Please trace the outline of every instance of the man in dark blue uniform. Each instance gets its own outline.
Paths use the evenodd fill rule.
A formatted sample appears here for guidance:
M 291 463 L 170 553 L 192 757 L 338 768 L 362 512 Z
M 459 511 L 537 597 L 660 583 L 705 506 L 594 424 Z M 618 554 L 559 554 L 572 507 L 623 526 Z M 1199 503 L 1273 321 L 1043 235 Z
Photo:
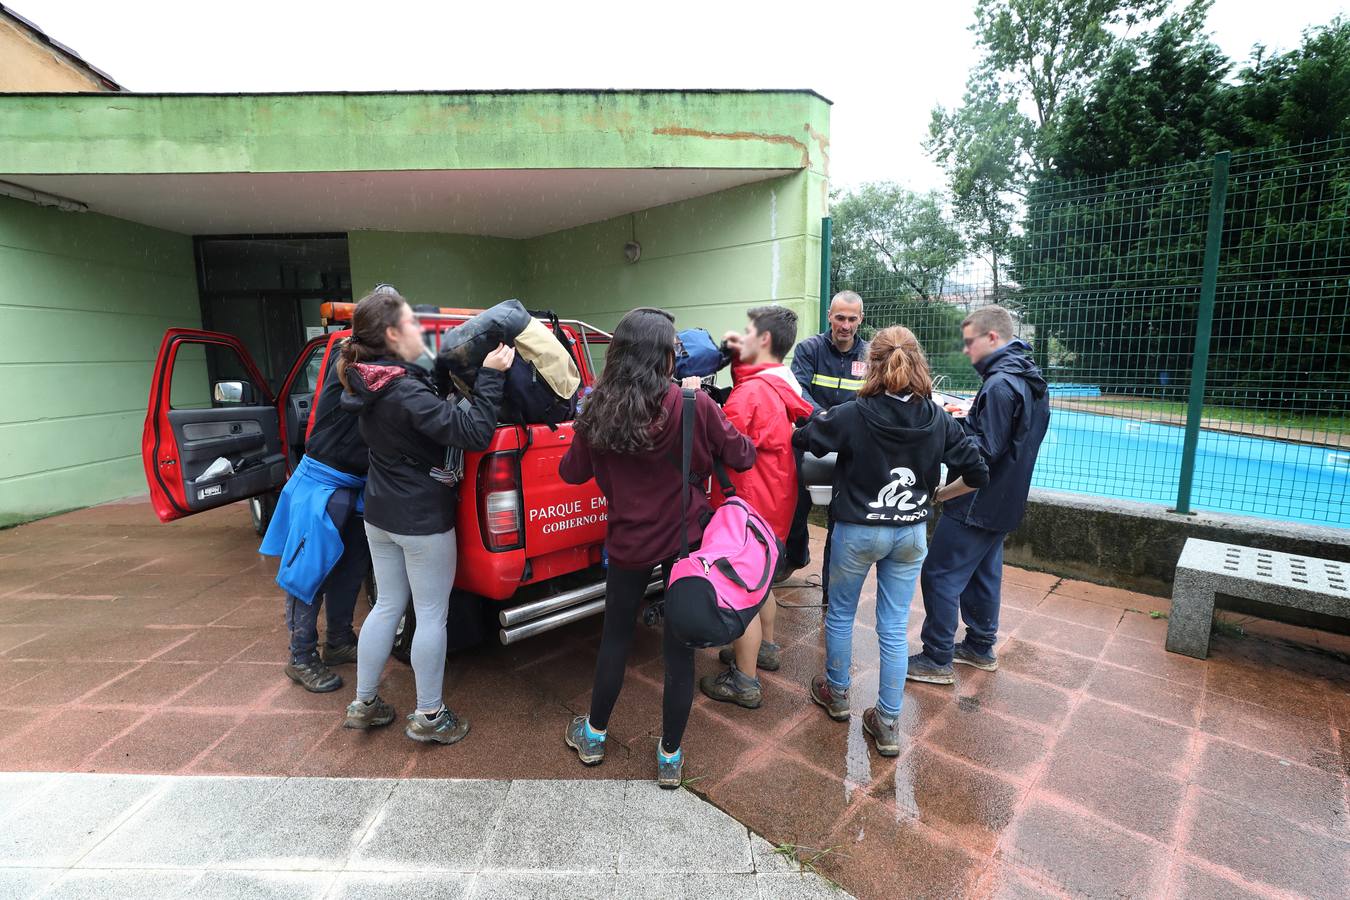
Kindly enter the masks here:
M 957 477 L 939 490 L 936 496 L 944 505 L 921 574 L 921 588 L 926 615 L 922 631 L 923 652 L 910 657 L 907 679 L 936 684 L 954 683 L 953 662 L 991 671 L 998 668 L 993 646 L 996 641 L 1001 598 L 1003 541 L 1022 521 L 1037 454 L 1048 428 L 1050 413 L 1047 383 L 1030 355 L 1030 345 L 1014 339 L 1012 315 L 997 305 L 976 310 L 962 324 L 964 351 L 982 378 L 982 385 L 962 423 L 966 432 L 975 439 L 989 468 L 989 484 L 976 490 Z M 959 618 L 967 625 L 963 642 L 954 643 Z
M 802 341 L 795 349 L 791 369 L 803 389 L 804 396 L 817 411 L 824 411 L 856 398 L 858 390 L 863 386 L 867 370 L 868 343 L 858 337 L 863 321 L 863 302 L 860 295 L 852 291 L 842 291 L 833 296 L 829 310 L 828 330 Z M 785 559 L 778 581 L 785 580 L 792 572 L 808 565 L 810 561 L 808 519 L 812 504 L 805 480 L 800 478 L 796 512 L 786 545 Z M 822 574 L 822 602 L 828 603 L 829 565 L 829 535 L 827 531 Z M 829 518 L 829 527 L 832 532 L 833 520 L 832 514 Z

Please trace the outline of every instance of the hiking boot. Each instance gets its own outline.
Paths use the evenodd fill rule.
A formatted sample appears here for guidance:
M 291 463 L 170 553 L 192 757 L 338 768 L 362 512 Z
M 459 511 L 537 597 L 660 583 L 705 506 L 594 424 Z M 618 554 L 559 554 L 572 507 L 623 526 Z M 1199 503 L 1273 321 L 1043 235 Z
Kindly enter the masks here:
M 588 716 L 578 716 L 573 719 L 565 732 L 565 743 L 577 752 L 579 759 L 584 765 L 591 766 L 597 765 L 605 759 L 605 735 L 598 736 L 589 726 Z
M 922 652 L 909 657 L 906 679 L 919 682 L 943 685 L 949 685 L 954 684 L 954 674 L 952 665 L 943 666 L 934 662 Z
M 405 729 L 406 736 L 415 741 L 426 743 L 453 744 L 461 740 L 469 733 L 470 727 L 468 721 L 460 718 L 447 708 L 443 707 L 434 717 L 429 718 L 424 714 L 415 712 L 407 717 L 409 723 Z
M 331 670 L 318 658 L 302 662 L 292 662 L 285 667 L 285 674 L 293 681 L 312 693 L 327 693 L 339 689 L 343 684 L 342 678 Z
M 659 742 L 657 746 L 657 785 L 664 789 L 673 789 L 681 787 L 683 780 L 682 776 L 683 758 L 682 748 L 678 749 L 672 757 L 666 756 Z
M 760 708 L 762 701 L 762 693 L 758 678 L 751 679 L 743 674 L 733 664 L 719 674 L 702 678 L 699 683 L 700 690 L 707 696 L 716 701 L 733 703 L 744 708 L 753 709 Z
M 850 710 L 847 692 L 840 693 L 835 691 L 830 684 L 826 676 L 822 675 L 813 678 L 809 686 L 809 692 L 812 700 L 826 710 L 830 717 L 836 721 L 847 721 L 850 717 Z
M 964 641 L 955 645 L 953 652 L 953 663 L 971 666 L 984 671 L 992 672 L 998 670 L 998 663 L 996 655 L 992 650 L 982 653 L 973 648 Z
M 367 729 L 386 726 L 392 722 L 396 716 L 396 712 L 392 706 L 376 696 L 373 700 L 368 703 L 358 700 L 352 701 L 347 708 L 344 727 L 355 729 Z
M 336 647 L 325 645 L 322 656 L 324 662 L 328 667 L 346 664 L 353 664 L 357 662 L 357 643 L 352 643 Z
M 767 671 L 777 671 L 781 666 L 781 658 L 782 650 L 780 645 L 765 641 L 761 643 L 756 662 L 757 668 Z M 735 664 L 735 654 L 733 648 L 725 647 L 719 653 L 719 662 L 729 666 Z
M 898 756 L 899 750 L 898 725 L 898 718 L 888 725 L 879 711 L 875 706 L 865 711 L 862 718 L 863 729 L 874 738 L 877 751 L 881 756 L 888 757 Z

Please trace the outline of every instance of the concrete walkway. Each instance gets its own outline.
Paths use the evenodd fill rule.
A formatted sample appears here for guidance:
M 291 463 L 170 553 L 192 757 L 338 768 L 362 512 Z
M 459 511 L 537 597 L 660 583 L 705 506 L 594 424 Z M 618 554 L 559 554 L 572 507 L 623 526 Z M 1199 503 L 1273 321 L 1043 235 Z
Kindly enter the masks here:
M 545 898 L 845 898 L 849 896 L 816 874 L 805 872 L 726 814 L 686 791 L 662 791 L 650 782 L 347 779 L 46 774 L 0 774 L 0 898 L 286 898 Z

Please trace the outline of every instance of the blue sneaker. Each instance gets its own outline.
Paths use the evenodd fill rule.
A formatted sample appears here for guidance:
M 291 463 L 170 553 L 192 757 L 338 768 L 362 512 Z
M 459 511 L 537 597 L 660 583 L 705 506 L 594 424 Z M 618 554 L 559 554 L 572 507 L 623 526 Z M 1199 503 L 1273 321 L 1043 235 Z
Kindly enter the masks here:
M 984 671 L 995 671 L 999 668 L 997 658 L 992 649 L 986 652 L 981 652 L 973 648 L 964 641 L 955 645 L 953 653 L 953 662 L 974 667 Z
M 606 735 L 594 731 L 589 725 L 588 716 L 580 716 L 573 719 L 565 733 L 565 743 L 576 751 L 581 762 L 588 766 L 598 765 L 604 760 Z
M 922 653 L 909 656 L 906 680 L 942 685 L 953 685 L 955 680 L 952 664 L 941 666 Z
M 682 773 L 683 757 L 682 748 L 678 749 L 673 756 L 667 757 L 658 741 L 657 750 L 657 769 L 658 773 L 657 782 L 658 786 L 664 789 L 670 789 L 679 788 L 683 783 Z

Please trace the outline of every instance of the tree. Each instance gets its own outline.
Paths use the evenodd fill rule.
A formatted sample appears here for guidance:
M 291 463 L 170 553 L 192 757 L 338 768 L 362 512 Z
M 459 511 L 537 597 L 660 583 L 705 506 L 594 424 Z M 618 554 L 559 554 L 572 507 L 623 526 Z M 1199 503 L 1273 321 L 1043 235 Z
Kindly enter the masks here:
M 1228 59 L 1204 34 L 1204 20 L 1209 3 L 1197 3 L 1136 39 L 1119 43 L 1092 83 L 1063 103 L 1057 128 L 1050 142 L 1056 177 L 1099 176 L 1135 167 L 1156 167 L 1209 156 L 1220 149 L 1244 145 L 1239 118 L 1235 113 L 1232 92 L 1225 80 L 1232 67 Z
M 1251 65 L 1241 73 L 1236 105 L 1245 125 L 1251 145 L 1256 146 L 1324 140 L 1350 131 L 1350 23 L 1339 16 L 1326 25 L 1304 31 L 1302 47 L 1286 53 L 1267 56 L 1263 47 L 1258 47 Z
M 972 77 L 976 83 L 987 82 L 997 85 L 1002 98 L 1029 102 L 1035 113 L 1032 119 L 1034 138 L 1024 145 L 1035 173 L 1048 173 L 1052 167 L 1051 141 L 1061 101 L 1088 83 L 1118 41 L 1113 29 L 1135 27 L 1159 18 L 1169 5 L 1169 0 L 977 0 L 974 30 L 983 58 Z
M 953 203 L 953 212 L 973 251 L 988 263 L 992 272 L 994 298 L 1001 297 L 1002 274 L 1012 249 L 1013 223 L 1025 178 L 1023 149 L 1029 137 L 1025 120 L 1018 117 L 1015 100 L 1000 97 L 996 86 L 987 81 L 968 90 L 963 107 L 949 112 L 940 107 L 934 109 L 926 148 L 946 170 Z
M 882 276 L 898 279 L 911 294 L 927 302 L 942 294 L 947 278 L 965 256 L 966 249 L 960 233 L 942 209 L 940 195 L 935 192 L 919 194 L 889 182 L 866 183 L 855 191 L 834 194 L 831 205 L 833 236 L 831 244 L 832 274 L 836 283 L 857 283 Z

